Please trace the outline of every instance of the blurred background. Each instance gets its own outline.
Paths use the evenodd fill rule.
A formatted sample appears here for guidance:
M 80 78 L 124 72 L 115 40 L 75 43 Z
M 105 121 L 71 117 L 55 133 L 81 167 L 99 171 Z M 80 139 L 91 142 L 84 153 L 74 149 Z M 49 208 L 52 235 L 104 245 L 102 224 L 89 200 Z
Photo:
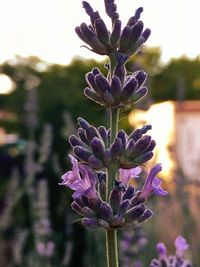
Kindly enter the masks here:
M 36 0 L 0 1 L 0 171 L 0 266 L 17 267 L 67 267 L 104 266 L 104 230 L 87 230 L 80 225 L 70 208 L 71 194 L 69 190 L 58 185 L 60 176 L 70 168 L 67 156 L 71 151 L 67 139 L 71 133 L 75 133 L 77 125 L 76 118 L 81 116 L 96 126 L 101 124 L 108 125 L 107 113 L 100 107 L 87 100 L 82 94 L 86 84 L 84 77 L 95 65 L 106 75 L 105 63 L 108 59 L 98 57 L 80 46 L 83 45 L 74 32 L 74 28 L 83 21 L 90 22 L 81 7 L 81 1 L 77 0 L 72 1 L 62 0 L 42 1 Z M 161 175 L 166 189 L 171 193 L 166 197 L 152 197 L 149 206 L 155 211 L 155 216 L 145 224 L 143 228 L 119 235 L 121 266 L 125 266 L 129 260 L 129 266 L 134 266 L 134 262 L 140 259 L 145 267 L 156 254 L 155 247 L 157 242 L 165 242 L 169 249 L 169 253 L 174 253 L 174 239 L 181 234 L 188 240 L 190 247 L 187 255 L 193 262 L 194 267 L 198 267 L 200 260 L 200 245 L 199 241 L 200 231 L 200 143 L 199 139 L 200 125 L 200 40 L 196 32 L 196 26 L 200 21 L 197 11 L 197 1 L 169 1 L 162 3 L 157 0 L 145 1 L 118 0 L 118 9 L 124 24 L 139 6 L 144 6 L 143 20 L 146 26 L 152 29 L 152 34 L 146 46 L 139 55 L 132 57 L 127 66 L 129 71 L 144 69 L 149 75 L 147 83 L 150 95 L 129 110 L 120 113 L 120 126 L 129 132 L 149 122 L 153 127 L 151 134 L 158 144 L 154 158 L 144 168 L 142 180 L 154 162 L 162 162 L 163 168 Z M 103 14 L 103 1 L 90 0 L 91 4 Z

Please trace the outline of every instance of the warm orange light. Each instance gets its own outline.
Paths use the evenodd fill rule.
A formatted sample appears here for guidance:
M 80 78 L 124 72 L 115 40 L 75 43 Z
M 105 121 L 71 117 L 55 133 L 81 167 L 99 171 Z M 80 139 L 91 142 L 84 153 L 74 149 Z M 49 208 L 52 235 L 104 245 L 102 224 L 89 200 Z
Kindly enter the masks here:
M 170 151 L 173 147 L 175 143 L 175 129 L 174 110 L 174 106 L 172 101 L 168 101 L 161 103 L 152 105 L 148 111 L 135 110 L 131 112 L 128 118 L 130 124 L 134 127 L 140 127 L 146 124 L 152 124 L 151 137 L 155 140 L 157 145 L 155 150 L 155 154 L 154 158 L 157 163 L 162 163 L 163 170 L 161 174 L 162 174 L 163 178 L 169 181 L 173 179 L 173 175 L 172 174 L 175 167 L 175 163 L 173 159 Z
M 14 91 L 15 87 L 16 87 L 14 83 L 8 76 L 4 74 L 0 74 L 0 94 L 9 94 Z

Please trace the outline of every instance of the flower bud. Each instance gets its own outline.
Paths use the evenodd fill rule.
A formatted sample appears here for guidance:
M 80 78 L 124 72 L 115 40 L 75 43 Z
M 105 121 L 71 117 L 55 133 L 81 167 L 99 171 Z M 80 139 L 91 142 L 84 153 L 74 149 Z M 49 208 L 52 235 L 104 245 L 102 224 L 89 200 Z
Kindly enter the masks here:
M 119 207 L 117 213 L 118 214 L 122 215 L 123 216 L 124 216 L 129 206 L 130 202 L 127 198 L 126 200 L 122 201 L 122 202 Z
M 88 72 L 90 73 L 87 73 L 85 77 L 88 84 L 94 91 L 98 92 L 98 88 L 95 82 L 95 78 L 92 72 Z
M 126 84 L 124 88 L 123 89 L 121 97 L 121 101 L 125 101 L 129 99 L 135 91 L 137 87 L 137 82 L 135 78 L 133 76 Z
M 99 134 L 96 128 L 95 127 L 90 125 L 88 129 L 86 131 L 86 135 L 89 141 L 91 142 L 93 139 L 94 138 L 97 136 L 99 136 Z
M 105 148 L 103 143 L 99 138 L 95 137 L 94 137 L 91 142 L 91 147 L 94 153 L 97 158 L 103 159 Z
M 124 64 L 117 64 L 114 70 L 114 75 L 118 77 L 120 79 L 122 86 L 124 83 L 126 72 L 126 68 L 125 70 Z
M 136 142 L 138 140 L 142 137 L 142 133 L 140 129 L 138 129 L 134 130 L 131 134 L 130 133 L 129 140 L 131 139 L 135 141 Z
M 82 220 L 82 224 L 87 227 L 95 228 L 99 227 L 98 220 L 97 218 L 83 218 Z
M 138 140 L 135 144 L 135 146 L 133 151 L 133 155 L 130 157 L 134 156 L 134 157 L 139 154 L 143 152 L 148 145 L 149 145 L 151 140 L 151 136 L 146 135 L 144 136 Z
M 142 37 L 144 38 L 145 42 L 149 37 L 151 33 L 151 30 L 148 28 L 146 28 L 142 34 Z
M 89 145 L 90 144 L 89 141 L 86 136 L 86 131 L 84 129 L 80 128 L 79 128 L 77 133 L 79 137 L 85 144 Z
M 95 27 L 97 35 L 99 40 L 103 45 L 107 46 L 109 41 L 109 36 L 107 28 L 103 20 L 102 19 L 99 19 L 95 20 Z
M 120 52 L 124 53 L 128 48 L 128 46 L 130 39 L 131 27 L 127 25 L 128 26 L 125 26 L 122 32 L 120 39 L 120 49 L 119 47 Z
M 152 126 L 150 125 L 144 125 L 140 130 L 142 134 L 145 134 L 147 131 L 152 129 Z
M 113 190 L 111 191 L 110 196 L 110 204 L 113 210 L 114 215 L 115 214 L 121 202 L 122 193 L 120 189 L 119 189 L 115 186 Z
M 90 28 L 85 24 L 87 23 L 83 23 L 80 25 L 80 29 L 85 39 L 87 40 L 87 44 L 91 45 L 92 47 L 92 41 L 90 41 L 94 38 L 95 34 L 91 28 Z
M 155 140 L 151 140 L 150 144 L 147 146 L 144 152 L 147 153 L 145 152 L 151 151 L 155 148 L 156 144 Z
M 91 16 L 92 16 L 94 12 L 92 8 L 88 2 L 84 1 L 82 1 L 83 7 L 88 15 Z
M 90 208 L 85 206 L 85 207 L 82 208 L 83 215 L 86 217 L 91 218 L 89 217 L 94 217 L 95 216 L 95 212 L 91 209 Z
M 112 211 L 111 207 L 108 203 L 104 202 L 100 205 L 99 211 L 100 215 L 104 220 L 109 221 L 111 219 L 112 215 Z
M 74 135 L 71 135 L 69 138 L 69 142 L 72 147 L 77 146 L 83 146 L 84 144 L 81 140 Z
M 126 149 L 126 145 L 127 135 L 124 130 L 120 130 L 117 135 L 117 137 L 121 139 L 122 143 L 122 150 L 124 151 Z
M 105 3 L 105 7 L 107 15 L 112 19 L 112 22 L 116 21 L 119 17 L 119 14 L 117 12 L 117 7 L 113 0 L 109 1 L 111 0 L 105 0 L 104 3 Z
M 142 215 L 141 215 L 139 219 L 138 217 L 138 222 L 141 223 L 148 219 L 152 217 L 153 213 L 150 209 L 146 209 Z
M 87 87 L 87 88 L 84 89 L 84 95 L 91 100 L 95 102 L 96 102 L 96 103 L 101 105 L 102 103 L 102 99 L 95 93 L 96 92 L 91 89 Z
M 116 137 L 111 145 L 110 149 L 111 157 L 114 159 L 118 157 L 121 153 L 122 145 L 122 140 L 120 138 Z
M 139 71 L 137 72 L 135 77 L 138 83 L 138 87 L 139 87 L 143 86 L 147 79 L 147 74 L 143 71 Z
M 104 126 L 100 126 L 98 129 L 100 135 L 105 145 L 108 146 L 108 133 L 105 127 Z
M 129 20 L 127 24 L 128 25 L 131 27 L 135 25 L 136 23 L 140 18 L 141 13 L 143 12 L 143 8 L 142 7 L 138 8 L 135 12 L 135 15 L 129 18 Z
M 96 67 L 95 66 L 92 70 L 93 75 L 96 76 L 97 74 L 101 74 L 100 70 Z
M 151 151 L 148 152 L 134 159 L 134 162 L 135 166 L 141 165 L 142 164 L 146 162 L 152 158 L 153 156 L 153 152 Z
M 128 187 L 124 194 L 123 195 L 122 199 L 124 200 L 128 199 L 129 201 L 133 196 L 135 192 L 134 187 L 132 186 L 128 186 Z
M 100 160 L 96 157 L 93 155 L 91 155 L 88 159 L 88 163 L 90 167 L 96 170 L 102 169 L 104 166 L 101 160 Z
M 104 159 L 103 160 L 106 166 L 108 166 L 110 163 L 112 159 L 111 153 L 109 149 L 106 149 L 104 155 Z
M 110 86 L 107 80 L 103 75 L 104 74 L 97 74 L 95 77 L 95 81 L 99 89 L 99 91 L 102 95 L 103 94 L 107 91 L 110 91 Z
M 87 162 L 89 157 L 92 155 L 91 152 L 84 148 L 80 146 L 75 146 L 73 149 L 74 153 L 79 159 Z
M 136 91 L 136 92 L 133 96 L 131 100 L 135 103 L 142 99 L 143 97 L 147 95 L 148 91 L 149 90 L 145 87 L 144 87 L 140 89 Z
M 126 148 L 125 155 L 127 157 L 129 157 L 133 151 L 135 146 L 135 143 L 133 139 L 129 140 Z
M 146 208 L 146 207 L 143 203 L 141 204 L 140 204 L 130 209 L 127 213 L 125 217 L 126 218 L 126 222 L 130 222 L 139 218 L 144 212 Z
M 122 85 L 120 79 L 116 76 L 115 75 L 112 79 L 110 90 L 112 95 L 115 100 L 116 101 L 118 102 L 121 96 L 122 90 Z
M 141 34 L 144 26 L 142 21 L 138 21 L 131 29 L 130 37 L 130 41 L 129 45 L 130 47 L 134 46 L 136 41 L 137 41 Z
M 121 22 L 120 20 L 116 20 L 113 26 L 112 32 L 111 33 L 109 42 L 111 47 L 111 48 L 116 47 L 118 42 L 119 42 L 121 31 Z
M 77 119 L 79 125 L 85 130 L 88 130 L 90 126 L 88 122 L 84 119 L 80 117 Z
M 76 28 L 75 26 L 75 31 L 78 36 L 83 42 L 88 43 L 87 37 L 86 39 L 82 32 L 80 27 L 78 25 Z
M 115 102 L 115 101 L 111 93 L 107 91 L 103 94 L 103 96 L 106 106 L 113 106 Z

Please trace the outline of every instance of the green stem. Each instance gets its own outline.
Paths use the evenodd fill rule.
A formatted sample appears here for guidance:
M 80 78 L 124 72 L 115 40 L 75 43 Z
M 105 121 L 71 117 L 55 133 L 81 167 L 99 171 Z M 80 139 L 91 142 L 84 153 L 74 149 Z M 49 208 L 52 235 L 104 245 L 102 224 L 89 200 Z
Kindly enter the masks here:
M 117 238 L 117 230 L 107 230 L 106 233 L 106 245 L 107 263 L 107 267 L 117 267 L 119 266 L 118 259 Z M 110 144 L 112 143 L 115 137 L 118 130 L 118 125 L 119 109 L 117 108 L 115 109 L 110 109 Z M 109 201 L 109 195 L 113 187 L 115 181 L 117 169 L 117 165 L 113 164 L 107 169 L 107 177 L 106 196 L 106 200 Z
M 118 125 L 119 109 L 117 108 L 113 109 L 111 107 L 109 111 L 110 123 L 110 144 L 114 141 L 116 134 L 118 130 Z M 114 164 L 113 164 L 109 166 L 107 170 L 107 177 L 106 194 L 106 199 L 108 202 L 109 194 L 113 187 L 115 181 L 117 169 L 117 166 Z
M 109 113 L 110 121 L 110 143 L 112 143 L 115 137 L 118 130 L 118 126 L 119 114 L 119 109 L 117 108 L 110 108 L 109 112 L 110 114 Z
M 110 230 L 106 230 L 106 249 L 107 267 L 119 267 L 118 259 L 117 238 L 117 230 L 109 229 Z M 109 109 L 110 129 L 110 144 L 113 142 L 116 136 L 118 129 L 119 109 L 120 108 L 111 108 Z M 106 195 L 106 201 L 109 202 L 109 195 L 113 187 L 115 180 L 117 171 L 117 167 L 116 164 L 111 164 L 107 169 L 107 174 Z M 109 67 L 110 65 L 109 73 L 110 83 L 113 75 L 113 71 L 116 64 L 116 58 L 114 54 L 109 55 L 110 60 Z
M 117 230 L 107 230 L 106 233 L 106 241 L 107 259 L 107 267 L 117 267 L 119 266 L 118 259 L 117 239 Z

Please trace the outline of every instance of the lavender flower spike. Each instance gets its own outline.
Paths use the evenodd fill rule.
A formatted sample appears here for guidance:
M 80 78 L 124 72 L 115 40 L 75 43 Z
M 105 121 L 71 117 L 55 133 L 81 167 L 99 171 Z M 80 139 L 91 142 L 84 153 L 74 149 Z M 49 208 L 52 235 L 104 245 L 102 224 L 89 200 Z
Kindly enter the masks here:
M 85 196 L 89 198 L 95 198 L 97 193 L 96 192 L 95 183 L 96 185 L 96 178 L 94 174 L 86 165 L 78 163 L 78 161 L 71 155 L 69 155 L 72 165 L 72 171 L 68 171 L 60 178 L 64 181 L 58 184 L 67 186 L 70 188 L 75 191 L 72 196 L 74 198 L 78 198 L 84 195 Z
M 188 250 L 189 246 L 189 245 L 185 239 L 181 236 L 178 236 L 175 241 L 176 253 L 177 256 L 182 257 L 184 253 L 184 251 Z
M 141 196 L 141 198 L 147 199 L 150 195 L 154 192 L 159 195 L 166 195 L 169 193 L 163 189 L 162 190 L 162 186 L 161 188 L 162 181 L 158 178 L 156 176 L 162 169 L 162 168 L 161 164 L 156 164 L 151 170 L 148 176 L 142 189 Z
M 131 178 L 138 178 L 140 173 L 141 173 L 142 169 L 140 167 L 136 167 L 134 168 L 128 169 L 124 169 L 120 168 L 119 171 L 119 178 L 122 183 L 126 186 L 128 185 Z

